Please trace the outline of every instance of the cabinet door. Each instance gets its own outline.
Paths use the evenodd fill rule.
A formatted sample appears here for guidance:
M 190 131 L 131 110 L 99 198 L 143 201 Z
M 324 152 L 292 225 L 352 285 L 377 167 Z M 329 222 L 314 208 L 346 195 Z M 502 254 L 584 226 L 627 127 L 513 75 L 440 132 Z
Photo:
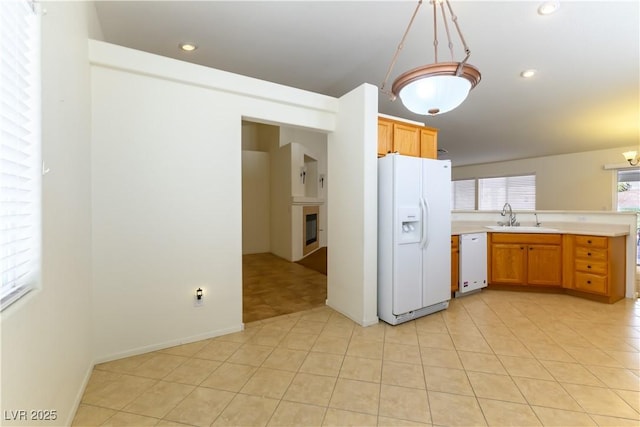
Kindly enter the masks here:
M 459 236 L 456 235 L 451 237 L 451 292 L 455 292 L 458 291 L 459 287 Z
M 520 285 L 525 284 L 525 276 L 526 246 L 523 244 L 509 244 L 493 243 L 491 246 L 491 283 L 500 284 L 509 284 Z
M 527 283 L 533 285 L 556 286 L 560 287 L 562 284 L 562 254 L 561 247 L 557 245 L 529 245 L 527 248 Z
M 378 156 L 383 156 L 392 151 L 393 149 L 393 122 L 378 118 Z
M 437 159 L 437 131 L 434 129 L 428 129 L 422 128 L 420 132 L 420 157 L 426 158 Z
M 420 157 L 420 128 L 415 126 L 398 123 L 393 123 L 393 151 L 397 151 L 401 154 L 411 156 Z

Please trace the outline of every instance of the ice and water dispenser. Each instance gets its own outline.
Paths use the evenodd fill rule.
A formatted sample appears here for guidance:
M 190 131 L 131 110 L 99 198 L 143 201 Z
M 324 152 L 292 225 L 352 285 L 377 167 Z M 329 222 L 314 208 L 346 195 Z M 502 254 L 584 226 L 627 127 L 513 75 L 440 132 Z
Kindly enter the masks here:
M 419 207 L 399 207 L 398 218 L 400 228 L 400 232 L 398 236 L 398 243 L 416 243 L 420 242 L 421 236 L 421 213 Z

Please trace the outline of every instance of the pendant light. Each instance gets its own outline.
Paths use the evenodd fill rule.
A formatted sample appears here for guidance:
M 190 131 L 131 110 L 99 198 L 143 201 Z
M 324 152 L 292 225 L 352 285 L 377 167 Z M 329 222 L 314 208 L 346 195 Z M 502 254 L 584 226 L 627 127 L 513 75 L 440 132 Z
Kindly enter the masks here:
M 437 115 L 453 110 L 465 100 L 470 90 L 474 88 L 480 81 L 481 75 L 477 68 L 467 63 L 470 53 L 457 21 L 457 17 L 454 13 L 448 0 L 430 0 L 433 8 L 435 62 L 412 69 L 402 74 L 393 82 L 391 92 L 385 92 L 384 88 L 400 53 L 417 14 L 423 2 L 419 0 L 405 32 L 392 60 L 381 88 L 382 91 L 390 95 L 393 101 L 399 97 L 407 109 L 417 114 L 426 115 Z M 446 32 L 451 58 L 450 62 L 438 62 L 438 36 L 437 29 L 439 7 L 442 21 Z M 463 46 L 466 55 L 463 60 L 459 62 L 455 61 L 448 19 L 453 23 Z

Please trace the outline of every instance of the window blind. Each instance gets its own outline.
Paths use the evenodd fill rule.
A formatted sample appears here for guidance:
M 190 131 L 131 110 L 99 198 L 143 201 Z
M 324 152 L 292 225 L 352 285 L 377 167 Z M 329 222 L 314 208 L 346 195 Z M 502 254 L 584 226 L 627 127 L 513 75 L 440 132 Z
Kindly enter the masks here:
M 617 186 L 616 199 L 617 211 L 623 211 L 636 212 L 640 213 L 640 167 L 636 168 L 631 168 L 617 171 Z M 640 217 L 638 223 L 640 230 Z
M 475 210 L 476 192 L 476 179 L 469 179 L 467 180 L 462 180 L 452 181 L 451 185 L 452 195 L 451 193 L 452 206 L 452 210 Z
M 524 175 L 520 176 L 516 176 L 489 178 L 483 178 L 478 180 L 478 210 L 498 210 L 502 209 L 505 203 L 509 203 L 513 209 L 524 210 L 535 210 L 536 185 L 535 180 L 535 175 Z
M 25 0 L 2 0 L 0 4 L 0 132 L 1 136 L 0 151 L 0 240 L 1 245 L 0 262 L 1 285 L 0 292 L 0 309 L 4 309 L 32 289 L 39 281 L 40 261 L 40 183 L 41 179 L 40 134 L 40 39 L 39 20 L 33 2 Z
M 640 182 L 640 167 L 636 168 L 631 168 L 623 170 L 618 170 L 617 173 L 618 178 L 618 182 Z

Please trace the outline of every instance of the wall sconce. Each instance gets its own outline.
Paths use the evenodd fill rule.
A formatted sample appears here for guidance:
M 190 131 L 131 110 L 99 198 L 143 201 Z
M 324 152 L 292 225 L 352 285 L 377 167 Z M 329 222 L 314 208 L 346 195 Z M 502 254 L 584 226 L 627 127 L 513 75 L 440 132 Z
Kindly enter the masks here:
M 324 174 L 320 174 L 319 181 L 321 188 L 324 188 L 325 175 Z
M 203 290 L 200 288 L 199 287 L 196 291 L 196 298 L 197 300 L 201 300 L 203 295 Z
M 640 156 L 638 156 L 636 151 L 629 151 L 627 152 L 622 153 L 622 154 L 629 163 L 631 166 L 635 166 L 639 164 L 640 162 Z
M 306 167 L 301 167 L 300 170 L 300 175 L 301 181 L 304 185 L 305 182 L 306 176 Z

